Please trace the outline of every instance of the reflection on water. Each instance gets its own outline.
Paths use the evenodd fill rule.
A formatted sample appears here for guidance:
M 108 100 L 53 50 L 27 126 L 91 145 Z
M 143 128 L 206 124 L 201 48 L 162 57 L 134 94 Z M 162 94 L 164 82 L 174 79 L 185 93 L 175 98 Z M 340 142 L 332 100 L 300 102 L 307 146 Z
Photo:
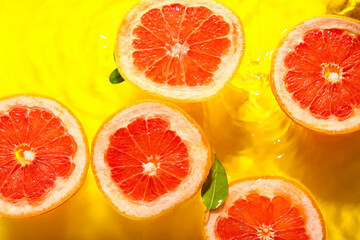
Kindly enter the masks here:
M 126 239 L 143 240 L 147 240 L 160 239 L 175 239 L 184 240 L 191 239 L 198 240 L 202 239 L 200 230 L 202 222 L 203 213 L 205 209 L 201 202 L 199 193 L 194 199 L 187 202 L 182 206 L 164 216 L 152 220 L 140 221 L 133 221 L 121 216 L 107 203 L 99 191 L 92 186 L 87 184 L 69 201 L 56 209 L 44 215 L 25 219 L 6 219 L 2 220 L 1 225 L 4 229 L 2 235 L 2 239 L 10 240 L 17 239 L 22 240 L 45 239 L 79 239 L 96 240 L 100 239 L 113 240 Z M 94 184 L 93 176 L 89 175 L 90 181 Z
M 327 6 L 327 13 L 330 14 L 342 15 L 360 20 L 360 1 L 358 0 L 330 0 Z
M 331 136 L 320 134 L 304 128 L 293 122 L 283 113 L 277 104 L 270 90 L 268 78 L 270 70 L 270 60 L 277 43 L 284 33 L 279 29 L 286 30 L 309 17 L 316 16 L 324 14 L 324 10 L 317 9 L 319 2 L 314 1 L 312 10 L 303 10 L 311 16 L 297 15 L 291 15 L 287 12 L 275 12 L 274 19 L 267 19 L 268 23 L 275 26 L 271 32 L 261 31 L 256 20 L 250 24 L 245 25 L 246 35 L 251 40 L 246 49 L 247 54 L 231 85 L 219 96 L 208 102 L 205 111 L 205 131 L 223 163 L 229 176 L 230 181 L 245 177 L 272 174 L 285 176 L 293 178 L 305 185 L 314 196 L 320 207 L 327 223 L 328 239 L 340 240 L 357 239 L 357 234 L 353 232 L 360 224 L 359 216 L 360 212 L 360 149 L 357 145 L 360 141 L 360 132 L 339 136 Z M 327 13 L 344 15 L 359 18 L 360 10 L 360 1 L 330 1 L 327 7 Z M 254 15 L 249 14 L 248 18 L 263 18 L 262 6 Z M 299 12 L 309 5 L 295 6 Z M 290 10 L 297 3 L 287 1 Z M 280 23 L 278 19 L 288 19 Z M 262 41 L 267 40 L 265 44 L 256 40 Z M 253 46 L 254 41 L 257 48 Z
M 339 136 L 330 136 L 317 133 L 307 129 L 291 121 L 277 106 L 271 114 L 266 114 L 263 119 L 259 120 L 244 121 L 241 117 L 245 119 L 247 115 L 242 113 L 249 107 L 249 93 L 236 89 L 227 89 L 223 95 L 236 91 L 239 95 L 230 99 L 237 99 L 239 108 L 236 113 L 241 112 L 238 116 L 227 105 L 226 97 L 215 99 L 209 102 L 205 112 L 205 129 L 212 145 L 217 152 L 225 167 L 231 181 L 244 177 L 274 174 L 293 178 L 305 185 L 314 196 L 324 215 L 328 228 L 328 239 L 356 239 L 354 229 L 358 228 L 360 221 L 358 217 L 360 213 L 360 180 L 359 176 L 360 168 L 360 149 L 358 145 L 360 141 L 360 132 Z
M 271 56 L 280 39 L 289 28 L 307 18 L 325 14 L 328 0 L 222 0 L 239 15 L 244 24 L 246 41 L 246 55 L 231 85 L 219 95 L 202 104 L 179 104 L 202 125 L 210 141 L 223 163 L 229 175 L 230 181 L 247 176 L 274 174 L 292 177 L 300 181 L 312 192 L 319 204 L 328 226 L 328 239 L 341 240 L 356 239 L 357 230 L 360 225 L 359 162 L 360 151 L 357 147 L 360 138 L 358 133 L 340 137 L 328 137 L 311 132 L 290 121 L 277 105 L 268 85 Z M 107 116 L 121 108 L 138 100 L 151 97 L 127 82 L 116 85 L 109 84 L 108 76 L 115 67 L 113 59 L 113 48 L 117 28 L 123 16 L 135 2 L 122 0 L 84 1 L 33 0 L 22 2 L 20 7 L 18 1 L 5 1 L 0 4 L 0 27 L 4 33 L 0 39 L 0 80 L 1 96 L 24 92 L 39 93 L 55 97 L 70 107 L 83 123 L 90 143 L 97 129 Z M 69 239 L 201 239 L 201 220 L 204 209 L 198 195 L 183 206 L 164 216 L 150 221 L 131 221 L 119 215 L 111 208 L 97 188 L 91 169 L 84 185 L 76 195 L 63 205 L 48 214 L 28 219 L 0 219 L 0 236 L 5 239 Z M 343 14 L 354 17 L 359 11 L 353 8 L 357 1 L 332 1 L 328 4 L 328 13 Z
M 335 204 L 360 203 L 360 194 L 353 189 L 360 189 L 360 179 L 358 176 L 360 169 L 360 163 L 359 159 L 360 153 L 360 148 L 358 148 L 356 143 L 360 142 L 360 133 L 354 133 L 341 136 L 329 136 L 313 132 L 305 129 L 297 125 L 292 125 L 285 136 L 285 141 L 291 141 L 292 150 L 285 151 L 285 155 L 278 160 L 278 165 L 281 170 L 287 172 L 289 175 L 301 180 L 306 185 L 312 186 L 312 191 L 320 198 L 325 201 L 333 202 Z

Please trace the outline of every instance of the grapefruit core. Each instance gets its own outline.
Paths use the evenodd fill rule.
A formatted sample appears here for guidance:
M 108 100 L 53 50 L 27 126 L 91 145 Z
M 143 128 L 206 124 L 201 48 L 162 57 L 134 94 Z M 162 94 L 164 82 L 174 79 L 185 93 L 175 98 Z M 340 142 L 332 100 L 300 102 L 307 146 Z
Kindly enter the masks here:
M 203 132 L 196 123 L 189 116 L 176 106 L 168 103 L 149 100 L 126 108 L 109 118 L 98 131 L 93 141 L 92 160 L 93 171 L 100 189 L 115 208 L 122 214 L 130 218 L 137 219 L 149 218 L 163 214 L 196 194 L 205 180 L 211 165 L 211 151 Z
M 267 176 L 256 179 L 254 178 L 235 181 L 229 185 L 229 194 L 224 204 L 218 209 L 210 211 L 205 218 L 204 231 L 205 239 L 233 240 L 234 239 L 259 240 L 324 240 L 326 236 L 323 218 L 315 202 L 305 188 L 297 183 L 281 177 Z
M 207 1 L 197 0 L 161 0 L 159 1 L 143 1 L 139 3 L 127 14 L 119 28 L 114 52 L 119 73 L 128 81 L 153 94 L 169 99 L 181 101 L 201 101 L 210 97 L 218 92 L 233 76 L 243 56 L 244 48 L 244 39 L 243 28 L 238 18 L 233 12 L 222 5 L 211 0 Z
M 25 217 L 37 215 L 48 211 L 58 206 L 75 193 L 85 179 L 88 167 L 88 151 L 87 140 L 81 125 L 75 116 L 62 104 L 46 97 L 34 95 L 17 95 L 0 100 L 0 215 L 12 217 Z
M 338 134 L 350 132 L 360 129 L 360 56 L 360 22 L 355 20 L 342 17 L 329 16 L 310 19 L 300 24 L 288 32 L 275 52 L 272 60 L 271 81 L 272 90 L 280 106 L 289 117 L 300 124 L 310 129 L 329 134 Z

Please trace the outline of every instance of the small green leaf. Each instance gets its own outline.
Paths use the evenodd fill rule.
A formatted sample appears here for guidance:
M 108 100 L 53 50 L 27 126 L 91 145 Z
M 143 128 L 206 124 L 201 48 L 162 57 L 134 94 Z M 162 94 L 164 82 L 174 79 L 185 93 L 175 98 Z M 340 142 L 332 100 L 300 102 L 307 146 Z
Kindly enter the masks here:
M 115 69 L 111 74 L 109 78 L 109 79 L 112 84 L 116 84 L 120 83 L 124 81 L 123 77 L 120 75 L 117 69 Z
M 226 198 L 228 194 L 228 182 L 226 172 L 223 166 L 215 153 L 215 159 L 213 164 L 210 170 L 210 172 L 205 182 L 202 187 L 201 194 L 203 203 L 207 208 L 207 210 L 211 209 L 215 209 L 222 205 Z

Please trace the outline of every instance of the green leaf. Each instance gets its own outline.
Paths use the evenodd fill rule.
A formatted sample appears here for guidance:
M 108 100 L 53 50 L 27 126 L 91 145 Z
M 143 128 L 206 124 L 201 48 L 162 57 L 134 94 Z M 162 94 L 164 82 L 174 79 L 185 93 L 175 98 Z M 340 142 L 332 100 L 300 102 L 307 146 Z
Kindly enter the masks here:
M 226 172 L 223 166 L 215 153 L 215 159 L 213 164 L 210 170 L 210 172 L 205 182 L 202 187 L 201 194 L 203 203 L 207 207 L 207 211 L 210 209 L 215 209 L 221 206 L 224 202 L 228 194 L 228 182 Z
M 109 79 L 112 84 L 116 84 L 120 83 L 124 81 L 123 77 L 120 75 L 117 69 L 115 69 L 111 74 L 109 78 Z

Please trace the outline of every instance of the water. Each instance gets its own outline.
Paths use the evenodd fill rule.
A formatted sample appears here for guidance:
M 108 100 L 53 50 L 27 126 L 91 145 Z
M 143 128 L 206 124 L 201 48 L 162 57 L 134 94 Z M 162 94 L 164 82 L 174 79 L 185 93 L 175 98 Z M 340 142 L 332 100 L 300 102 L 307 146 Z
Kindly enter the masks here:
M 261 1 L 252 9 L 241 6 L 242 12 L 238 14 L 244 19 L 246 39 L 246 54 L 243 63 L 239 69 L 231 87 L 227 88 L 220 96 L 208 102 L 205 111 L 205 128 L 211 143 L 226 168 L 230 181 L 247 176 L 272 175 L 280 175 L 296 179 L 308 188 L 315 198 L 323 214 L 327 225 L 328 239 L 358 239 L 354 231 L 360 224 L 359 214 L 360 210 L 360 196 L 359 192 L 360 182 L 358 175 L 360 171 L 360 150 L 357 144 L 360 138 L 359 133 L 333 137 L 319 134 L 307 130 L 291 121 L 279 108 L 271 92 L 269 85 L 270 62 L 273 51 L 284 34 L 294 25 L 308 18 L 328 13 L 358 18 L 360 11 L 360 1 L 332 1 L 328 2 L 320 1 Z M 249 4 L 246 0 L 241 4 Z
M 358 175 L 360 171 L 360 152 L 357 148 L 359 134 L 336 137 L 323 136 L 306 130 L 289 120 L 278 106 L 270 90 L 268 79 L 272 54 L 282 36 L 295 24 L 310 17 L 331 13 L 353 16 L 359 13 L 358 2 L 352 1 L 300 0 L 229 0 L 223 2 L 234 10 L 244 23 L 246 40 L 246 55 L 231 85 L 219 95 L 205 103 L 191 104 L 181 104 L 204 128 L 209 140 L 226 168 L 230 181 L 247 176 L 275 174 L 294 178 L 304 184 L 315 197 L 324 215 L 328 232 L 328 239 L 345 240 L 357 238 L 357 230 L 360 223 L 360 181 Z M 109 84 L 108 76 L 115 67 L 112 54 L 117 28 L 122 18 L 135 2 L 120 0 L 89 1 L 81 0 L 55 1 L 34 0 L 20 2 L 6 1 L 0 2 L 0 27 L 2 34 L 0 40 L 0 80 L 1 96 L 25 92 L 45 94 L 56 98 L 68 105 L 83 123 L 90 142 L 104 119 L 118 109 L 138 100 L 151 97 L 126 82 L 116 85 Z M 0 235 L 5 239 L 33 239 L 33 235 L 41 239 L 200 239 L 203 208 L 199 195 L 180 208 L 158 219 L 147 221 L 132 221 L 122 217 L 111 208 L 98 189 L 90 170 L 84 185 L 76 195 L 62 206 L 45 215 L 28 219 L 0 219 Z
M 360 20 L 360 1 L 358 0 L 330 0 L 327 6 L 327 13 L 330 14 L 342 15 Z

